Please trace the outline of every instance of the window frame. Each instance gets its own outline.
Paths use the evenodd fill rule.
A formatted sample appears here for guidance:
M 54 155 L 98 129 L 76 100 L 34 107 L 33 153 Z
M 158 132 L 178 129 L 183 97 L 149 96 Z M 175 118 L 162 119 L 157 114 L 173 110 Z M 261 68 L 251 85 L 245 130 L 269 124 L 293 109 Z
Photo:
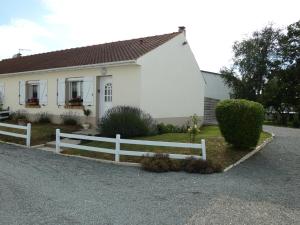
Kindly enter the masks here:
M 66 106 L 79 106 L 79 107 L 83 106 L 83 84 L 84 80 L 81 76 L 80 78 L 67 78 L 65 82 L 66 88 L 66 93 L 65 98 Z M 77 89 L 75 92 L 77 92 L 77 96 L 75 97 L 74 98 L 74 86 L 78 86 L 76 87 L 75 88 Z
M 39 80 L 30 80 L 25 82 L 25 105 L 28 107 L 40 107 L 40 84 Z M 35 96 L 36 94 L 36 98 Z

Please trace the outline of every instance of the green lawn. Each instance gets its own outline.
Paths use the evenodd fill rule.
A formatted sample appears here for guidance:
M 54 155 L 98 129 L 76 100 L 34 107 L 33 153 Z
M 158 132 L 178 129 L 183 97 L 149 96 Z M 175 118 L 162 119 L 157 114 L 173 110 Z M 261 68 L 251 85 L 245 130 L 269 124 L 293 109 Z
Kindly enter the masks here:
M 251 150 L 240 150 L 240 151 L 233 149 L 228 145 L 226 143 L 220 133 L 218 126 L 206 126 L 202 128 L 200 134 L 196 138 L 196 142 L 200 143 L 201 139 L 206 139 L 207 158 L 217 163 L 221 164 L 223 168 L 227 167 L 241 158 Z M 121 147 L 122 150 L 143 151 L 147 152 L 149 151 L 159 153 L 172 153 L 185 154 L 200 155 L 200 150 L 187 148 L 160 147 L 150 146 L 134 145 L 122 144 Z M 155 141 L 182 142 L 189 143 L 189 138 L 188 134 L 184 133 L 169 133 L 165 134 L 147 137 L 137 138 L 133 138 L 135 139 Z M 113 160 L 113 155 L 109 154 L 94 152 L 87 151 L 74 149 L 67 149 L 62 152 L 65 154 L 70 154 L 103 159 Z M 84 145 L 92 146 L 96 147 L 109 148 L 114 149 L 114 144 L 110 143 L 98 142 L 91 141 L 82 143 Z M 120 160 L 130 162 L 138 162 L 142 159 L 139 157 L 125 156 L 121 156 Z M 259 144 L 272 135 L 263 131 L 260 138 Z
M 54 141 L 55 139 L 55 129 L 60 128 L 62 132 L 73 132 L 82 129 L 78 126 L 68 126 L 64 125 L 46 124 L 32 123 L 31 142 L 31 146 L 42 144 L 44 144 L 50 141 Z M 22 138 L 11 137 L 13 136 L 0 135 L 0 141 L 9 142 L 25 145 L 26 141 Z M 27 130 L 14 129 L 12 128 L 0 127 L 1 130 L 5 131 L 9 131 L 11 132 L 25 134 Z M 5 122 L 8 123 L 13 123 L 11 122 Z

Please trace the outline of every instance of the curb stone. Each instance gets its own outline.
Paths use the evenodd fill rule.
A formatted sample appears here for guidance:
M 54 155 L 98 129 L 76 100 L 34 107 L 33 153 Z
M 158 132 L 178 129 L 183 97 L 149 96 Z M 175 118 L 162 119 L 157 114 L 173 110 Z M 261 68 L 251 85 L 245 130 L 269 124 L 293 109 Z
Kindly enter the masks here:
M 248 159 L 255 154 L 261 150 L 274 139 L 275 135 L 274 133 L 271 133 L 272 136 L 271 137 L 266 139 L 263 143 L 258 146 L 253 150 L 241 158 L 241 159 L 227 167 L 223 170 L 223 172 L 227 172 L 228 171 L 234 167 L 238 165 Z
M 88 157 L 77 155 L 72 155 L 60 153 L 53 152 L 56 154 L 58 154 L 62 156 L 69 157 L 73 157 L 89 160 L 96 161 L 104 163 L 111 164 L 126 166 L 139 167 L 141 167 L 141 164 L 139 163 L 123 162 L 117 162 L 109 160 L 101 159 L 94 158 Z

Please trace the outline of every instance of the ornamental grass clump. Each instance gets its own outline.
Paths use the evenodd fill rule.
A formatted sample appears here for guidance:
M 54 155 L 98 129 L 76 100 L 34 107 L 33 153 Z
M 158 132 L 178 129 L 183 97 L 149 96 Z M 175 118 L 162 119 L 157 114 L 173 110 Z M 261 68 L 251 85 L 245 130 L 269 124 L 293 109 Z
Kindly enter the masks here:
M 221 132 L 227 143 L 238 149 L 247 149 L 252 148 L 256 146 L 259 140 L 262 129 L 264 118 L 264 110 L 263 106 L 259 103 L 242 99 L 231 99 L 219 102 L 216 109 L 216 115 L 219 125 Z

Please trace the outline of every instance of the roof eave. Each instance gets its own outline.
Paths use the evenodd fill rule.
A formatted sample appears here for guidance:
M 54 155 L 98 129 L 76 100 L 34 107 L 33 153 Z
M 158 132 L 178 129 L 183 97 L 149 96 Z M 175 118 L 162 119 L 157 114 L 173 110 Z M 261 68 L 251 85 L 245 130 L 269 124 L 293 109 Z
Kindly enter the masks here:
M 88 69 L 106 67 L 110 67 L 128 65 L 140 65 L 136 62 L 138 61 L 134 59 L 135 60 L 128 60 L 112 62 L 103 63 L 93 64 L 84 65 L 76 66 L 63 67 L 47 69 L 37 70 L 20 72 L 10 73 L 6 73 L 0 74 L 0 77 L 12 76 L 21 75 L 31 74 L 45 72 L 53 72 L 65 70 L 77 70 Z

